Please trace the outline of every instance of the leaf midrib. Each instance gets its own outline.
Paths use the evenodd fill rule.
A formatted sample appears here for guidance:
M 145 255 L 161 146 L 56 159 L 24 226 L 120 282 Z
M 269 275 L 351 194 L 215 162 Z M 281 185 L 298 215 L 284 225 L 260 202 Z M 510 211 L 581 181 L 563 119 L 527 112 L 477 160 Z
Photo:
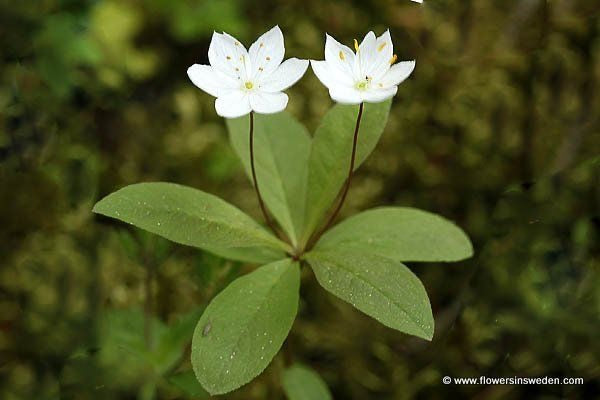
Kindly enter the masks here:
M 425 332 L 418 322 L 401 306 L 395 301 L 384 291 L 375 286 L 365 279 L 359 275 L 353 274 L 351 270 L 341 267 L 336 261 L 326 257 L 321 259 L 323 262 L 330 263 L 339 267 L 339 268 L 348 272 L 355 277 L 364 282 L 368 284 L 378 292 L 388 299 L 390 299 L 393 304 L 404 313 L 425 336 L 425 337 L 429 337 L 429 333 Z M 322 252 L 311 252 L 310 255 L 316 256 L 317 261 L 319 261 L 319 254 L 325 254 Z M 389 259 L 392 261 L 397 262 L 399 261 Z
M 264 299 L 269 298 L 270 294 L 281 280 L 283 276 L 287 273 L 287 267 L 293 267 L 295 263 L 288 263 L 288 265 L 282 268 L 283 271 L 279 274 L 278 278 L 272 284 L 265 294 Z M 256 317 L 263 308 L 266 301 L 262 301 L 260 305 L 256 311 L 251 313 L 251 317 L 248 319 L 246 324 L 244 324 L 244 328 L 247 328 L 256 318 Z M 235 343 L 232 347 L 228 348 L 228 353 L 230 353 L 234 350 L 239 350 L 238 348 L 242 337 L 245 335 L 242 333 L 235 339 Z M 224 377 L 223 372 L 225 370 L 225 366 L 224 368 L 220 369 L 219 375 L 219 379 L 222 379 Z M 289 259 L 286 258 L 275 262 L 279 263 Z
M 217 219 L 210 214 L 200 214 L 192 213 L 183 208 L 174 211 L 157 206 L 153 206 L 147 203 L 144 207 L 152 211 L 157 211 L 169 213 L 178 213 L 195 220 L 200 219 L 202 223 L 202 217 L 205 217 L 205 220 L 215 225 L 224 227 L 230 229 L 230 230 L 244 233 L 249 231 L 244 230 L 244 225 L 232 223 L 231 224 L 227 218 L 221 218 Z M 265 245 L 277 245 L 276 249 L 282 250 L 286 250 L 286 246 L 277 239 L 272 237 L 258 225 L 254 227 L 247 227 L 255 233 L 255 238 L 264 242 Z M 114 213 L 108 214 L 97 210 L 97 204 L 92 211 L 118 219 L 124 222 L 129 223 L 128 221 L 124 220 L 121 216 Z M 128 196 L 126 197 L 130 202 L 136 200 Z M 244 215 L 241 211 L 232 206 L 236 211 L 240 212 Z M 245 247 L 253 247 L 252 245 Z M 251 218 L 250 220 L 255 223 Z M 205 245 L 210 245 L 205 243 Z

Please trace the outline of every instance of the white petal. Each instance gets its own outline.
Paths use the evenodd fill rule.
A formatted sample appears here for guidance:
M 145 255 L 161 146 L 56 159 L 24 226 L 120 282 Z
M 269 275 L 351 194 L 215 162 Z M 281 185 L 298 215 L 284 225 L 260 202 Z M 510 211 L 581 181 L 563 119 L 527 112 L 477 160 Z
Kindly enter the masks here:
M 296 58 L 292 58 L 285 61 L 272 73 L 264 77 L 259 83 L 261 90 L 268 92 L 277 92 L 282 91 L 288 88 L 298 81 L 305 73 L 309 63 L 309 60 L 301 60 Z
M 285 50 L 284 45 L 284 38 L 282 32 L 277 25 L 270 30 L 259 37 L 250 47 L 249 54 L 253 69 L 252 74 L 253 79 L 260 77 L 262 75 L 266 75 L 274 71 L 281 63 L 284 57 Z
M 249 99 L 251 107 L 255 112 L 263 114 L 267 114 L 276 113 L 282 111 L 286 108 L 288 101 L 288 96 L 284 93 L 280 92 L 276 93 L 270 93 L 258 91 L 255 91 L 250 94 Z
M 188 68 L 187 73 L 193 84 L 207 93 L 215 97 L 219 97 L 219 95 L 237 86 L 237 82 L 231 78 L 214 70 L 211 66 L 205 65 L 195 64 Z
M 340 83 L 336 78 L 336 75 L 331 72 L 329 65 L 326 61 L 322 61 L 312 60 L 310 61 L 313 71 L 322 84 L 328 88 L 332 87 Z
M 235 38 L 225 33 L 221 34 L 214 32 L 211 41 L 208 52 L 209 62 L 214 69 L 228 76 L 241 82 L 245 82 L 249 77 L 248 73 L 251 67 L 249 56 L 244 46 Z
M 398 87 L 394 86 L 389 88 L 369 90 L 363 92 L 362 97 L 363 101 L 368 102 L 374 103 L 381 102 L 385 100 L 394 96 L 397 93 Z
M 227 118 L 236 118 L 248 114 L 251 110 L 248 96 L 246 92 L 239 90 L 232 90 L 216 99 L 215 104 L 215 108 L 218 115 Z
M 385 88 L 398 85 L 403 81 L 411 74 L 415 67 L 415 60 L 409 61 L 400 62 L 391 66 L 391 67 L 379 81 Z
M 325 59 L 329 65 L 332 73 L 336 75 L 337 80 L 347 83 L 349 85 L 353 85 L 355 78 L 355 54 L 346 46 L 341 44 L 328 34 L 326 34 L 325 55 Z
M 370 66 L 374 64 L 376 57 L 376 38 L 374 33 L 370 30 L 365 36 L 359 47 L 359 49 L 357 54 L 360 73 L 360 79 L 364 79 L 368 74 Z
M 351 87 L 344 86 L 340 85 L 336 85 L 329 88 L 329 92 L 332 99 L 337 102 L 343 104 L 359 104 L 363 101 L 361 96 L 361 92 Z
M 389 29 L 376 39 L 376 45 L 375 56 L 372 62 L 368 67 L 366 74 L 374 80 L 380 79 L 390 68 L 390 62 L 393 56 L 393 46 L 390 35 Z

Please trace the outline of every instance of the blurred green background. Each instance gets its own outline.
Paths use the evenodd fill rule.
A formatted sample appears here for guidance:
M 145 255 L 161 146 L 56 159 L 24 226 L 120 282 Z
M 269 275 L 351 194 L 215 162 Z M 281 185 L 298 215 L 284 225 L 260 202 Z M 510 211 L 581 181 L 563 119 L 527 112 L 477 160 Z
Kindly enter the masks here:
M 260 34 L 278 23 L 286 37 L 286 57 L 322 59 L 325 31 L 349 45 L 371 28 L 379 34 L 389 27 L 400 60 L 417 59 L 416 71 L 400 87 L 382 141 L 358 173 L 343 211 L 347 215 L 377 205 L 413 206 L 438 213 L 457 222 L 474 239 L 475 258 L 455 264 L 410 264 L 430 295 L 437 327 L 431 343 L 392 331 L 321 290 L 308 269 L 304 269 L 301 309 L 283 351 L 258 379 L 223 399 L 282 399 L 281 372 L 290 359 L 310 365 L 322 375 L 337 399 L 518 398 L 572 399 L 597 398 L 600 394 L 600 118 L 600 8 L 594 0 L 428 0 L 422 5 L 405 0 L 263 0 L 87 0 L 0 0 L 0 399 L 186 399 L 207 397 L 194 381 L 188 357 L 191 332 L 206 303 L 231 280 L 254 267 L 234 263 L 148 235 L 89 212 L 98 199 L 124 185 L 144 181 L 171 181 L 211 191 L 261 219 L 252 189 L 228 143 L 223 121 L 214 113 L 213 98 L 194 87 L 185 74 L 189 64 L 206 62 L 211 31 L 227 31 L 248 45 Z M 311 70 L 291 91 L 288 110 L 313 129 L 332 103 Z M 584 377 L 585 386 L 455 386 L 440 383 L 443 376 L 533 376 Z

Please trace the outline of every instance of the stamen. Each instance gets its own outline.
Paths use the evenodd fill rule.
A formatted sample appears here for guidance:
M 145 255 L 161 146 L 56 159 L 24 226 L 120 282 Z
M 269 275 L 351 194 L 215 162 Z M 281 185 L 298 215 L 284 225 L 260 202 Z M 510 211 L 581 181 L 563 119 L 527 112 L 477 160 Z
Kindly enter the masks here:
M 270 61 L 271 59 L 268 55 L 266 58 L 267 61 Z
M 253 87 L 253 83 L 249 81 L 245 82 L 245 87 L 246 89 L 251 90 Z
M 391 58 L 389 62 L 391 66 L 393 64 L 397 61 L 397 56 L 395 53 Z
M 345 56 L 343 52 L 340 49 L 339 54 L 340 61 L 341 59 L 342 61 L 345 60 Z
M 379 45 L 377 50 L 379 51 L 377 52 L 381 52 L 384 49 L 387 44 L 387 42 L 384 42 Z
M 231 57 L 230 56 L 226 56 L 227 61 L 228 60 L 231 60 Z
M 261 42 L 259 46 L 259 47 L 263 48 L 261 47 L 264 47 L 264 43 Z
M 258 67 L 259 71 L 262 71 L 260 72 L 264 71 L 263 67 L 259 67 L 259 69 Z
M 354 40 L 354 46 L 357 53 L 358 53 L 359 49 L 359 45 L 357 40 L 355 38 Z

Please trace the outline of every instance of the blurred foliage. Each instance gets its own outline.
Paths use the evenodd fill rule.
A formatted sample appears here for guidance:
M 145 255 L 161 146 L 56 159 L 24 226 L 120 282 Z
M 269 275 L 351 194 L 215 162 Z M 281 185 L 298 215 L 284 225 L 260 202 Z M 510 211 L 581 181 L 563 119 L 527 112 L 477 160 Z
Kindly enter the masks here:
M 600 394 L 600 247 L 600 167 L 599 148 L 600 10 L 593 0 L 425 0 L 424 4 L 394 0 L 262 0 L 135 1 L 131 0 L 0 0 L 0 257 L 0 399 L 151 399 L 200 398 L 205 395 L 189 374 L 189 326 L 214 294 L 252 266 L 231 263 L 187 247 L 177 246 L 91 214 L 91 205 L 103 195 L 129 183 L 158 180 L 182 183 L 216 193 L 259 218 L 252 190 L 227 140 L 223 123 L 213 111 L 213 99 L 193 87 L 184 71 L 194 62 L 205 63 L 211 30 L 225 30 L 246 42 L 278 23 L 286 35 L 287 56 L 322 59 L 325 30 L 348 44 L 368 30 L 390 28 L 399 59 L 417 59 L 416 72 L 400 87 L 383 140 L 359 172 L 344 210 L 346 214 L 376 205 L 416 206 L 455 219 L 474 241 L 476 258 L 455 265 L 412 264 L 431 297 L 437 328 L 431 344 L 388 329 L 320 290 L 309 270 L 304 269 L 300 313 L 282 353 L 257 381 L 225 397 L 235 399 L 282 398 L 281 375 L 291 361 L 309 365 L 320 373 L 337 399 L 386 399 L 466 397 L 493 399 L 525 397 L 592 398 Z M 314 129 L 332 102 L 311 71 L 290 92 L 289 110 Z M 441 376 L 582 376 L 584 386 L 442 386 Z

